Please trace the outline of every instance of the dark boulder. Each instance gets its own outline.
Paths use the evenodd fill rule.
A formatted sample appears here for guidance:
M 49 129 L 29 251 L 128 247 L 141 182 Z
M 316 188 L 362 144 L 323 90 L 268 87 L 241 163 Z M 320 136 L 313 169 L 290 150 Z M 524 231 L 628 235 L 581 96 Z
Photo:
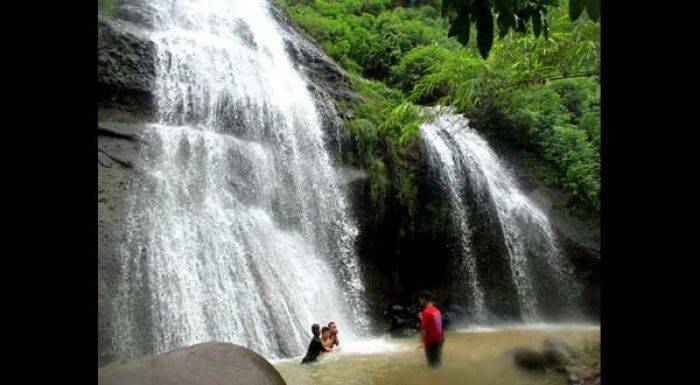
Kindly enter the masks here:
M 516 348 L 513 352 L 513 357 L 516 364 L 524 368 L 531 370 L 549 370 L 561 373 L 567 376 L 570 384 L 578 384 L 583 385 L 599 383 L 600 373 L 600 367 L 597 360 L 580 350 L 571 346 L 560 340 L 555 338 L 549 337 L 544 340 L 542 351 L 538 351 L 527 347 L 522 347 Z
M 249 385 L 282 385 L 287 384 L 276 369 L 264 358 L 251 350 L 241 346 L 229 343 L 215 342 L 196 344 L 160 355 L 149 356 L 115 362 L 98 369 L 98 384 L 103 385 L 200 385 L 234 384 Z
M 417 315 L 420 311 L 418 306 L 394 301 L 389 304 L 384 314 L 386 320 L 389 324 L 389 333 L 394 338 L 414 337 L 420 330 L 420 321 Z
M 514 350 L 513 355 L 514 360 L 516 364 L 526 369 L 531 370 L 543 370 L 547 367 L 547 362 L 545 356 L 540 352 L 536 350 L 530 348 L 524 347 L 519 347 Z
M 550 338 L 546 338 L 543 344 L 543 354 L 547 362 L 548 366 L 558 367 L 562 367 L 570 362 L 574 355 L 572 348 L 558 339 Z
M 384 317 L 389 325 L 388 331 L 393 338 L 399 338 L 412 337 L 418 334 L 421 328 L 421 322 L 418 315 L 421 311 L 420 307 L 415 303 L 410 301 L 394 300 L 389 303 L 384 312 Z M 446 312 L 442 306 L 437 306 L 441 311 L 442 324 L 443 330 L 447 330 L 450 325 L 450 314 Z

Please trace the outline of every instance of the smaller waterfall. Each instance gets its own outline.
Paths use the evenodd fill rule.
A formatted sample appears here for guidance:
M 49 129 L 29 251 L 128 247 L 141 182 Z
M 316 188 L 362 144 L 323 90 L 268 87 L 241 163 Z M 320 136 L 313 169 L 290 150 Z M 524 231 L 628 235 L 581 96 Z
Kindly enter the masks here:
M 472 232 L 482 223 L 471 223 L 465 189 L 472 191 L 473 203 L 478 207 L 490 208 L 496 215 L 496 220 L 501 231 L 513 284 L 517 292 L 521 315 L 525 321 L 534 321 L 539 317 L 538 294 L 533 281 L 533 259 L 538 259 L 547 268 L 547 273 L 555 283 L 567 307 L 574 308 L 579 288 L 572 278 L 570 266 L 559 251 L 555 235 L 546 215 L 521 192 L 514 179 L 484 139 L 468 126 L 468 120 L 446 108 L 438 108 L 434 118 L 421 126 L 421 133 L 430 168 L 438 175 L 440 182 L 448 193 L 455 221 L 461 235 L 462 257 L 461 264 L 462 274 L 466 275 L 466 286 L 471 298 L 471 313 L 477 322 L 482 322 L 488 317 L 484 295 L 485 289 L 479 276 L 478 260 L 472 246 L 475 239 Z

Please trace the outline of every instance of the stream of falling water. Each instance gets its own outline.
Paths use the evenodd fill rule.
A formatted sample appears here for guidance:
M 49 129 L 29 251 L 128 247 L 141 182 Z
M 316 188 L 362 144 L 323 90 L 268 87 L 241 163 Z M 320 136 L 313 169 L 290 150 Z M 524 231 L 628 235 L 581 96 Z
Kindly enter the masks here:
M 155 10 L 155 27 L 150 36 L 156 47 L 156 81 L 154 93 L 159 120 L 144 136 L 146 144 L 138 164 L 139 177 L 134 181 L 121 255 L 122 277 L 114 305 L 117 317 L 113 322 L 112 353 L 121 357 L 162 352 L 209 339 L 243 344 L 270 358 L 295 356 L 305 351 L 311 323 L 337 321 L 348 341 L 366 325 L 361 297 L 362 289 L 354 244 L 357 231 L 324 144 L 319 114 L 305 82 L 290 61 L 284 47 L 285 34 L 270 16 L 267 2 L 262 0 L 151 0 L 142 4 Z
M 473 315 L 481 323 L 486 317 L 483 289 L 478 274 L 476 259 L 471 247 L 473 240 L 471 230 L 476 224 L 469 223 L 467 208 L 463 199 L 463 189 L 467 186 L 477 193 L 473 195 L 479 205 L 494 207 L 504 240 L 513 281 L 516 289 L 523 319 L 527 321 L 538 320 L 538 297 L 534 290 L 529 258 L 533 255 L 544 261 L 569 306 L 574 307 L 579 288 L 572 276 L 570 265 L 560 253 L 553 230 L 546 215 L 521 192 L 511 174 L 498 158 L 486 141 L 473 130 L 469 128 L 467 119 L 445 108 L 438 108 L 433 119 L 421 126 L 421 133 L 431 169 L 438 174 L 449 195 L 454 217 L 460 228 L 464 274 L 471 292 Z

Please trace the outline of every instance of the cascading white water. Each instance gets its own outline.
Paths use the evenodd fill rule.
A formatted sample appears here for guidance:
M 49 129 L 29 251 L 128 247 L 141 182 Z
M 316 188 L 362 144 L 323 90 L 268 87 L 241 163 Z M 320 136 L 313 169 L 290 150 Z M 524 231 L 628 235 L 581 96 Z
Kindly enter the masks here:
M 346 340 L 365 326 L 364 306 L 361 300 L 362 287 L 354 247 L 357 228 L 348 214 L 345 197 L 324 146 L 320 117 L 304 79 L 294 68 L 284 48 L 285 33 L 274 23 L 265 0 L 152 0 L 146 5 L 155 10 L 155 27 L 150 36 L 156 46 L 156 83 L 154 93 L 159 121 L 145 137 L 147 143 L 138 166 L 142 176 L 135 180 L 121 255 L 122 278 L 116 298 L 111 340 L 115 356 L 157 353 L 202 341 L 219 340 L 243 344 L 270 358 L 295 356 L 304 352 L 313 322 L 337 321 Z
M 523 318 L 528 322 L 538 318 L 538 298 L 533 289 L 532 275 L 528 255 L 534 255 L 544 261 L 557 283 L 569 305 L 573 306 L 579 289 L 571 275 L 571 268 L 558 249 L 554 233 L 546 215 L 521 192 L 514 179 L 484 139 L 468 126 L 467 119 L 445 107 L 436 109 L 433 119 L 422 125 L 420 130 L 430 167 L 438 174 L 449 195 L 455 221 L 459 224 L 462 240 L 464 273 L 468 278 L 468 287 L 471 291 L 473 315 L 481 323 L 485 318 L 484 289 L 480 284 L 475 256 L 471 249 L 473 227 L 479 224 L 469 223 L 467 210 L 462 191 L 467 184 L 476 194 L 477 204 L 493 206 L 503 235 L 513 281 L 517 292 Z

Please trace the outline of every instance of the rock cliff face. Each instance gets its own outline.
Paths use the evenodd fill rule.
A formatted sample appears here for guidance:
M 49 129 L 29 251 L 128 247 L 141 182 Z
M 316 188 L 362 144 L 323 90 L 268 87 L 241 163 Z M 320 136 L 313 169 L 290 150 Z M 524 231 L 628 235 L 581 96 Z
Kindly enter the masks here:
M 101 17 L 98 21 L 98 67 L 97 88 L 98 120 L 116 120 L 149 121 L 153 119 L 153 99 L 152 92 L 155 73 L 155 56 L 153 43 L 139 33 L 139 27 L 134 28 L 133 24 L 119 19 L 109 21 Z
M 154 45 L 140 33 L 148 26 L 131 22 L 139 20 L 132 17 L 121 18 L 131 6 L 126 1 L 114 11 L 113 20 L 98 18 L 98 63 L 97 88 L 98 120 L 97 124 L 98 142 L 98 345 L 98 364 L 102 365 L 116 359 L 105 352 L 107 346 L 111 346 L 110 336 L 111 324 L 116 317 L 110 304 L 111 296 L 123 274 L 117 258 L 123 235 L 122 229 L 127 219 L 127 206 L 126 197 L 135 173 L 139 172 L 135 166 L 142 143 L 142 134 L 145 130 L 145 125 L 154 121 L 154 111 L 152 90 L 155 74 L 155 58 Z

